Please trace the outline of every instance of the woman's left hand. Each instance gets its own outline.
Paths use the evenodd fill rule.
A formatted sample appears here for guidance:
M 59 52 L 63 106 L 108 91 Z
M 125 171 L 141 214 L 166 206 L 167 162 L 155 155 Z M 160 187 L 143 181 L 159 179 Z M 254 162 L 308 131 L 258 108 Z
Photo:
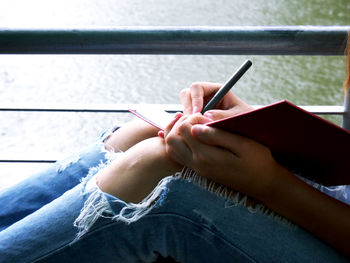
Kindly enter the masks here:
M 169 124 L 165 132 L 166 151 L 169 156 L 182 164 L 191 168 L 200 175 L 208 178 L 215 182 L 225 185 L 232 189 L 248 195 L 261 202 L 272 210 L 304 228 L 317 237 L 349 256 L 350 219 L 350 209 L 348 205 L 330 197 L 305 183 L 275 161 L 269 149 L 263 145 L 251 139 L 201 124 L 207 121 L 201 114 L 185 116 Z
M 258 199 L 262 198 L 266 194 L 269 185 L 274 176 L 289 172 L 275 161 L 269 149 L 263 145 L 255 141 L 245 137 L 201 124 L 208 122 L 209 120 L 199 114 L 188 116 L 183 116 L 179 119 L 174 121 L 167 126 L 165 133 L 166 150 L 169 156 L 176 161 L 194 170 L 200 175 L 227 186 L 238 191 L 243 192 Z

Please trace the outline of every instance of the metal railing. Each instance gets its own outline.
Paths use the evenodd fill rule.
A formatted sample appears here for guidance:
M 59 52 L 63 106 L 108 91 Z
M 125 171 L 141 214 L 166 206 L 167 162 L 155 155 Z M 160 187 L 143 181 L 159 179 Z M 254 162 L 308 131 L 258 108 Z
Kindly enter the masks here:
M 283 27 L 130 27 L 108 28 L 68 29 L 0 29 L 0 54 L 204 54 L 247 55 L 340 55 L 344 54 L 346 35 L 350 28 L 349 26 L 339 26 L 335 27 L 325 26 L 287 26 Z
M 18 29 L 0 28 L 0 54 L 132 54 L 148 54 L 207 55 L 211 54 L 220 55 L 319 55 L 323 56 L 332 55 L 343 55 L 350 26 L 302 26 L 262 27 L 129 27 L 107 28 L 69 29 Z M 128 112 L 129 105 L 124 104 L 110 105 L 69 105 L 61 106 L 43 105 L 35 106 L 21 104 L 23 105 L 0 105 L 0 111 L 69 112 Z M 350 130 L 350 97 L 349 92 L 345 97 L 344 106 L 300 106 L 308 111 L 318 114 L 334 114 L 343 116 L 343 127 Z M 13 159 L 9 160 L 0 160 L 0 162 L 51 162 L 55 160 L 29 159 Z M 180 105 L 164 105 L 165 109 L 170 112 L 180 111 Z

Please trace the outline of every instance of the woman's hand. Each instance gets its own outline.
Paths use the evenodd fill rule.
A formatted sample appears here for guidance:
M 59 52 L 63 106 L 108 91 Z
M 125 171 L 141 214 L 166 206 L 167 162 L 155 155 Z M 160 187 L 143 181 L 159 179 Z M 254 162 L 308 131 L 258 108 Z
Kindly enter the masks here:
M 274 177 L 289 173 L 286 169 L 279 165 L 273 158 L 269 149 L 263 145 L 255 141 L 245 137 L 218 129 L 203 125 L 198 125 L 209 121 L 206 117 L 199 114 L 189 116 L 182 116 L 179 120 L 175 120 L 166 127 L 165 134 L 166 150 L 169 156 L 175 161 L 191 168 L 200 175 L 227 186 L 238 191 L 243 192 L 257 199 L 263 199 L 268 192 L 268 188 Z
M 190 88 L 184 89 L 179 93 L 180 100 L 183 106 L 183 111 L 185 115 L 195 114 L 201 112 L 203 107 L 213 96 L 221 86 L 220 84 L 204 82 L 199 82 L 191 85 Z M 207 111 L 204 115 L 208 118 L 212 120 L 216 120 L 221 119 L 241 113 L 249 111 L 253 109 L 253 108 L 231 92 L 228 92 L 215 108 L 214 110 Z

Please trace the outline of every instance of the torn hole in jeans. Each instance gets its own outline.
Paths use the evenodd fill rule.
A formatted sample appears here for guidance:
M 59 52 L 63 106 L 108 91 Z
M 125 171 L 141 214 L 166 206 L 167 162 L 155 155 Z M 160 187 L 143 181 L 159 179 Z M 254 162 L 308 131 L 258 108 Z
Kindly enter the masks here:
M 96 221 L 101 217 L 123 222 L 129 224 L 138 220 L 150 212 L 155 205 L 160 205 L 163 198 L 167 191 L 167 184 L 172 180 L 178 176 L 170 176 L 163 178 L 148 196 L 143 199 L 140 203 L 127 203 L 117 198 L 112 200 L 108 200 L 105 193 L 99 189 L 96 183 L 95 176 L 88 182 L 86 189 L 89 193 L 88 199 L 86 200 L 78 218 L 75 220 L 74 224 L 78 229 L 78 233 L 75 240 L 77 240 L 89 231 Z M 114 211 L 113 211 L 109 203 L 109 201 L 122 204 L 122 208 L 117 215 Z
M 220 185 L 200 176 L 191 169 L 184 167 L 184 169 L 174 175 L 163 178 L 148 196 L 143 199 L 140 203 L 128 203 L 117 198 L 112 200 L 108 200 L 106 194 L 97 187 L 95 175 L 88 180 L 86 185 L 84 194 L 90 194 L 85 202 L 80 214 L 73 224 L 79 229 L 75 241 L 87 233 L 97 220 L 101 217 L 123 222 L 127 224 L 133 223 L 149 213 L 153 207 L 161 205 L 164 198 L 168 190 L 167 184 L 174 180 L 184 180 L 195 184 L 225 199 L 225 208 L 230 208 L 236 206 L 243 206 L 247 208 L 250 213 L 261 213 L 288 227 L 295 228 L 296 226 L 288 220 L 274 212 L 266 207 L 243 194 L 232 190 L 225 186 Z M 109 202 L 121 203 L 122 209 L 116 214 L 112 209 Z M 96 169 L 94 173 L 96 174 Z

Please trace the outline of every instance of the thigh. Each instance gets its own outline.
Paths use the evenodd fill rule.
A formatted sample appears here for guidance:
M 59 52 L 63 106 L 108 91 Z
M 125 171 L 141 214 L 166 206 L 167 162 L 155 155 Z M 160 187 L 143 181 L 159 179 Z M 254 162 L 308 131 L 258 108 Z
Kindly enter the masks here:
M 29 215 L 0 232 L 0 254 L 1 262 L 32 262 L 36 259 L 48 254 L 52 251 L 70 244 L 75 237 L 77 231 L 73 224 L 74 220 L 78 217 L 81 208 L 85 201 L 85 195 L 83 194 L 83 184 L 78 184 L 77 186 L 63 194 L 58 198 L 42 207 Z
M 88 201 L 88 205 L 91 209 L 86 211 L 82 222 L 88 229 L 92 219 L 96 223 L 78 240 L 56 249 L 43 257 L 41 262 L 154 262 L 159 255 L 172 258 L 179 262 L 313 262 L 347 262 L 345 258 L 334 250 L 299 227 L 260 207 L 250 208 L 223 189 L 216 189 L 216 192 L 210 191 L 190 180 L 174 179 L 167 178 L 165 184 L 160 184 L 161 191 L 153 192 L 157 197 L 156 201 L 146 201 L 142 204 L 127 204 L 117 198 L 98 191 Z
M 87 176 L 90 168 L 102 163 L 106 162 L 106 151 L 104 150 L 103 143 L 98 143 L 89 147 L 80 153 L 58 162 L 54 164 L 47 169 L 30 177 L 23 181 L 7 189 L 4 189 L 0 194 L 0 231 L 4 230 L 5 228 L 37 210 L 46 204 L 57 198 L 70 189 L 77 185 L 83 177 Z

